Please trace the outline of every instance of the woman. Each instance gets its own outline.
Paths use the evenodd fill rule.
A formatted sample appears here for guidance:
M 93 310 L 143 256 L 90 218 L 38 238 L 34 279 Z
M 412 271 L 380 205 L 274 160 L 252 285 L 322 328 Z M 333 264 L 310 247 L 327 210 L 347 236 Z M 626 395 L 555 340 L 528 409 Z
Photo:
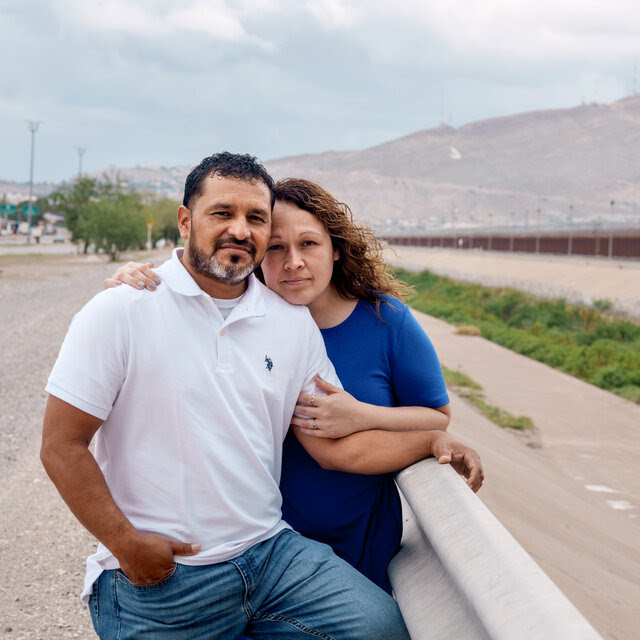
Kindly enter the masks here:
M 406 306 L 398 300 L 407 289 L 390 275 L 383 260 L 381 245 L 370 231 L 353 223 L 350 209 L 318 185 L 304 179 L 287 179 L 277 183 L 271 237 L 261 269 L 265 284 L 293 304 L 305 304 L 321 330 L 329 356 L 344 387 L 343 391 L 318 378 L 317 383 L 326 396 L 301 395 L 291 424 L 306 435 L 337 438 L 368 428 L 400 431 L 446 429 L 450 420 L 449 402 L 438 358 L 429 340 Z M 386 568 L 399 546 L 402 530 L 400 501 L 392 475 L 357 475 L 322 469 L 290 432 L 285 440 L 281 483 L 284 519 L 301 534 L 328 544 L 342 557 L 381 587 L 390 592 Z M 150 266 L 131 263 L 119 269 L 105 284 L 110 287 L 123 282 L 139 288 L 154 288 L 158 281 Z M 470 480 L 473 490 L 479 489 L 482 477 Z

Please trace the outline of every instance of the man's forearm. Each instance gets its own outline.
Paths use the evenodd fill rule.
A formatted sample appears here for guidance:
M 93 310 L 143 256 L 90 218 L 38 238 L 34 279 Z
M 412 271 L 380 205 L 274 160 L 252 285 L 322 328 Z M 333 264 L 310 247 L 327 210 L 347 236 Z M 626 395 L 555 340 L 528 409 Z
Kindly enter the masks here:
M 85 444 L 77 442 L 43 443 L 41 458 L 46 471 L 60 493 L 62 497 L 81 524 L 111 551 L 117 557 L 127 555 L 128 548 L 139 534 L 114 501 L 98 465 Z

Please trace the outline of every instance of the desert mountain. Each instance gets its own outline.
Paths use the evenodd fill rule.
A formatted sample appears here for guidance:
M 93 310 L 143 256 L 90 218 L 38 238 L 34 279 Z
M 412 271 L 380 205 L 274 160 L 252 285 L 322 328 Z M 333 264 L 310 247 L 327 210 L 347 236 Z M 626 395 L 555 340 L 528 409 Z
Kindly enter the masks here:
M 477 122 L 456 129 L 445 126 L 423 131 L 362 151 L 314 154 L 271 161 L 266 164 L 276 177 L 303 176 L 319 182 L 350 204 L 356 215 L 381 230 L 398 230 L 399 224 L 408 230 L 453 225 L 460 227 L 525 225 L 563 226 L 640 223 L 640 93 L 612 104 L 589 104 L 570 109 L 538 111 Z

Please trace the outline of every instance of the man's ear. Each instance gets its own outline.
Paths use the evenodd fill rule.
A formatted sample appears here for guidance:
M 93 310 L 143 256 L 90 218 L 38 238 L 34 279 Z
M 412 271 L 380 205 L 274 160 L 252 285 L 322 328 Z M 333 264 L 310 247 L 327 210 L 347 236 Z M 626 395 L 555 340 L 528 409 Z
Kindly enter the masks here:
M 186 240 L 189 238 L 191 225 L 191 214 L 190 209 L 183 205 L 181 205 L 178 210 L 177 218 L 178 220 L 178 225 L 181 237 Z

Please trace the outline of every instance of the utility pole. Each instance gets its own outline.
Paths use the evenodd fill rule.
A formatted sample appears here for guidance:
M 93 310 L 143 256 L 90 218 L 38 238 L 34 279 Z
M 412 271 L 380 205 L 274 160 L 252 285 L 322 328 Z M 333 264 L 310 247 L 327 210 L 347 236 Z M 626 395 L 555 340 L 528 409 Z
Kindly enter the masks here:
M 78 178 L 82 178 L 82 165 L 83 157 L 86 151 L 86 149 L 82 147 L 78 147 L 77 150 L 79 159 Z
M 28 216 L 27 214 L 28 221 L 27 244 L 30 244 L 31 238 L 31 222 L 33 210 L 32 197 L 33 199 L 33 178 L 34 162 L 35 140 L 35 134 L 39 127 L 40 122 L 36 121 L 28 121 L 28 127 L 31 134 L 31 145 L 30 168 L 29 193 L 28 206 Z

